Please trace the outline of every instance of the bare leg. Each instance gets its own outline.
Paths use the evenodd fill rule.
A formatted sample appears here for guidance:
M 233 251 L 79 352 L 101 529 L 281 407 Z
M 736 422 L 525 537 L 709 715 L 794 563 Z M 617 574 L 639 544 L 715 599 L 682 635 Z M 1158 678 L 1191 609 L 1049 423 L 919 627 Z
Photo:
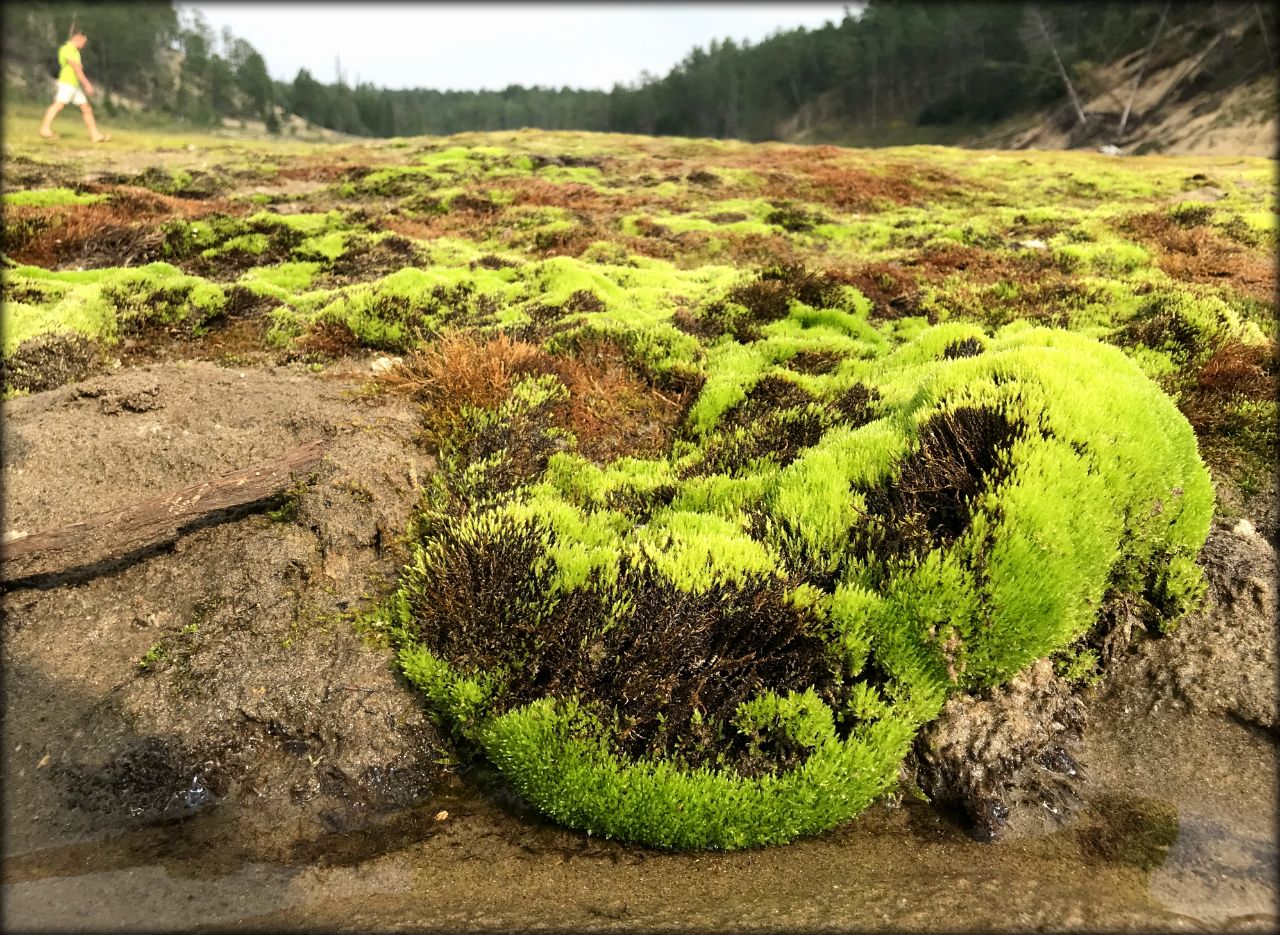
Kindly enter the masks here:
M 108 138 L 98 130 L 91 105 L 86 103 L 80 107 L 85 124 L 88 129 L 91 139 L 95 142 L 101 142 Z
M 58 102 L 53 102 L 46 111 L 39 132 L 42 137 L 49 138 L 53 136 L 51 125 L 53 120 L 59 112 L 63 109 L 64 105 Z

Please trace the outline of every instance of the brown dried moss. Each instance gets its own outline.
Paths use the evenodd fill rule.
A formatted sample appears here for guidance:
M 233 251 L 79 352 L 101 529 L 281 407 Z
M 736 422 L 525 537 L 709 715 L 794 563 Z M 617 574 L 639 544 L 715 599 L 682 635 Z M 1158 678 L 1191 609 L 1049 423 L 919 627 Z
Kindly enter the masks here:
M 419 397 L 429 438 L 444 438 L 465 406 L 494 409 L 508 396 L 516 380 L 526 376 L 553 374 L 569 389 L 569 397 L 555 425 L 573 432 L 582 455 L 602 462 L 625 455 L 654 456 L 668 449 L 675 429 L 697 390 L 692 386 L 666 394 L 638 370 L 623 347 L 605 338 L 589 336 L 569 343 L 563 354 L 552 354 L 537 345 L 501 333 L 487 338 L 471 332 L 447 332 L 434 344 L 411 354 L 401 365 L 375 379 L 386 388 Z M 584 306 L 599 300 L 588 292 L 570 300 Z
M 1275 258 L 1244 246 L 1207 225 L 1213 210 L 1205 206 L 1193 206 L 1173 215 L 1166 211 L 1145 212 L 1128 216 L 1118 224 L 1121 229 L 1157 252 L 1157 265 L 1170 276 L 1184 282 L 1215 284 L 1229 283 L 1232 289 L 1255 300 L 1274 302 L 1276 295 Z
M 101 350 L 97 343 L 83 336 L 74 334 L 46 334 L 21 342 L 12 354 L 0 360 L 0 372 L 5 392 L 20 392 L 37 393 L 83 379 L 99 369 L 103 363 Z

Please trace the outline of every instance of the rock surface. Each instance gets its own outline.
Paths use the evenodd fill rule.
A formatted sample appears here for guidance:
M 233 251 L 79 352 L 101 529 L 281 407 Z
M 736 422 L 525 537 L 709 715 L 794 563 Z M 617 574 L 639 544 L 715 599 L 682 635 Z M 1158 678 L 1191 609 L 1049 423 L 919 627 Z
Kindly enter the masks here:
M 43 530 L 217 475 L 324 434 L 332 444 L 314 479 L 274 512 L 209 526 L 165 544 L 128 566 L 62 583 L 10 583 L 4 596 L 4 674 L 9 709 L 27 714 L 7 724 L 6 787 L 22 805 L 6 812 L 6 835 L 19 842 L 103 826 L 172 819 L 224 802 L 288 842 L 365 823 L 378 813 L 412 804 L 440 783 L 440 742 L 415 695 L 401 685 L 387 649 L 366 644 L 343 614 L 379 595 L 404 558 L 398 540 L 431 459 L 412 443 L 417 423 L 412 407 L 395 400 L 352 401 L 353 384 L 285 370 L 229 370 L 206 362 L 126 370 L 82 384 L 5 403 L 4 473 L 7 529 Z M 63 827 L 30 819 L 58 813 Z
M 925 727 L 916 740 L 908 768 L 914 770 L 916 784 L 935 804 L 959 808 L 965 814 L 976 837 L 989 841 L 999 836 L 1009 822 L 1012 807 L 1019 803 L 1044 808 L 1057 817 L 1077 802 L 1071 783 L 1080 772 L 1075 757 L 1087 719 L 1085 703 L 1066 681 L 1055 675 L 1050 660 L 1040 660 L 1003 686 L 979 696 L 957 695 L 949 699 L 938 719 Z
M 1277 579 L 1276 549 L 1246 520 L 1216 520 L 1202 553 L 1208 587 L 1203 609 L 1189 616 L 1167 635 L 1143 643 L 1112 664 L 1106 689 L 1118 703 L 1147 711 L 1170 702 L 1197 714 L 1222 714 L 1277 735 L 1277 645 L 1276 641 Z

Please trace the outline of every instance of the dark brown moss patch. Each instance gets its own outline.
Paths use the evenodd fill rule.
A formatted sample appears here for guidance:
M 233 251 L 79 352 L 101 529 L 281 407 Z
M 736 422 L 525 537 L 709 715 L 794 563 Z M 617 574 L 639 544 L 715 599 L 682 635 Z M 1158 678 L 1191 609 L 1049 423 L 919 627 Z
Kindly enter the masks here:
M 1206 337 L 1182 314 L 1177 302 L 1164 294 L 1158 292 L 1145 301 L 1128 324 L 1117 333 L 1113 339 L 1122 346 L 1140 345 L 1159 350 L 1165 350 L 1185 360 L 1193 358 L 1204 350 Z
M 728 292 L 727 298 L 744 306 L 752 313 L 754 320 L 761 323 L 778 320 L 787 314 L 791 300 L 797 300 L 810 307 L 820 309 L 834 306 L 839 300 L 840 284 L 823 272 L 810 270 L 798 263 L 759 270 L 754 281 L 735 287 Z
M 423 644 L 465 671 L 505 669 L 507 676 L 495 710 L 511 710 L 542 697 L 577 697 L 613 725 L 616 750 L 630 757 L 675 757 L 692 766 L 720 763 L 754 775 L 795 765 L 804 751 L 782 737 L 740 737 L 729 725 L 739 705 L 767 689 L 782 693 L 815 687 L 823 697 L 835 697 L 838 669 L 819 631 L 820 621 L 788 600 L 786 581 L 757 576 L 737 585 L 717 583 L 696 594 L 680 589 L 646 562 L 624 560 L 616 588 L 585 588 L 548 601 L 551 583 L 540 562 L 550 533 L 535 526 L 511 523 L 480 538 L 444 529 L 432 549 L 432 570 L 412 602 L 414 625 Z M 610 618 L 616 594 L 630 596 L 621 614 Z
M 206 312 L 194 309 L 191 302 L 192 285 L 163 286 L 138 293 L 131 292 L 128 286 L 110 283 L 102 288 L 102 297 L 115 308 L 120 336 L 148 339 L 156 339 L 166 336 L 196 337 L 202 333 L 210 320 L 222 314 L 222 306 L 217 307 Z
M 529 158 L 535 171 L 547 166 L 603 168 L 604 163 L 603 157 L 587 156 L 581 156 L 569 154 L 552 155 L 530 154 Z
M 336 359 L 350 354 L 360 346 L 360 339 L 345 322 L 334 320 L 322 320 L 311 324 L 305 333 L 295 340 L 294 347 L 305 355 L 310 355 L 324 359 Z
M 476 411 L 464 412 L 455 430 L 441 447 L 441 460 L 462 500 L 475 504 L 496 499 L 532 482 L 542 475 L 552 454 L 569 448 L 570 444 L 560 427 L 568 422 L 567 401 L 553 398 L 536 405 L 520 408 L 505 418 L 490 418 Z M 484 464 L 479 471 L 467 472 L 468 466 Z
M 804 232 L 809 231 L 819 224 L 826 223 L 827 218 L 819 212 L 811 211 L 801 206 L 785 202 L 775 204 L 774 210 L 764 217 L 765 223 L 780 227 L 789 232 Z
M 717 331 L 717 324 L 714 320 L 696 315 L 688 309 L 680 308 L 672 316 L 671 321 L 676 328 L 685 333 L 704 340 L 713 338 L 723 332 Z
M 161 253 L 165 259 L 196 275 L 223 281 L 236 279 L 243 271 L 257 267 L 273 265 L 293 260 L 295 250 L 305 238 L 304 234 L 286 224 L 260 219 L 245 223 L 224 215 L 213 215 L 205 221 L 217 235 L 213 243 L 197 242 L 193 239 L 190 224 L 181 220 L 172 221 L 161 228 Z M 264 239 L 260 249 L 250 250 L 240 246 L 221 247 L 242 235 L 261 235 Z M 206 256 L 205 251 L 216 251 L 216 255 Z
M 61 265 L 89 268 L 127 267 L 142 265 L 160 260 L 163 256 L 161 238 L 157 231 L 143 226 L 115 226 L 101 231 L 91 240 L 87 240 L 63 252 Z
M 758 458 L 769 457 L 782 467 L 788 465 L 805 449 L 818 443 L 823 435 L 839 421 L 856 428 L 876 418 L 874 403 L 880 398 L 878 391 L 861 383 L 854 385 L 830 402 L 821 402 L 796 383 L 776 374 L 769 374 L 759 380 L 743 400 L 723 413 L 717 423 L 717 432 L 706 444 L 704 457 L 693 473 L 734 473 Z
M 836 666 L 818 632 L 818 622 L 787 600 L 784 581 L 759 576 L 739 585 L 716 584 L 701 593 L 686 593 L 646 566 L 629 566 L 621 575 L 625 593 L 635 596 L 624 624 L 607 632 L 596 654 L 599 661 L 574 674 L 570 686 L 582 697 L 608 706 L 620 714 L 615 741 L 622 752 L 632 756 L 675 756 L 694 766 L 714 761 L 720 740 L 730 740 L 730 745 L 717 751 L 731 762 L 747 752 L 721 733 L 741 703 L 767 689 L 782 693 L 817 686 L 830 692 Z
M 360 282 L 381 277 L 415 264 L 418 258 L 418 251 L 410 239 L 397 234 L 391 234 L 375 241 L 359 235 L 349 240 L 343 253 L 325 265 L 325 272 L 336 282 Z
M 719 426 L 726 428 L 747 426 L 774 411 L 805 405 L 814 401 L 814 397 L 800 385 L 784 377 L 773 374 L 767 374 L 758 380 L 742 401 L 725 411 L 718 421 Z
M 448 211 L 485 215 L 492 215 L 500 212 L 503 208 L 488 197 L 466 193 L 461 193 L 449 201 Z
M 838 281 L 854 286 L 872 302 L 870 315 L 873 319 L 890 320 L 909 315 L 919 314 L 921 291 L 914 272 L 900 264 L 888 262 L 871 262 L 846 270 L 830 270 L 827 274 Z
M 837 397 L 831 405 L 835 412 L 851 427 L 856 428 L 868 423 L 877 417 L 875 403 L 881 399 L 881 395 L 877 389 L 862 383 L 856 383 Z
M 410 606 L 413 630 L 420 641 L 463 671 L 490 670 L 504 664 L 529 665 L 533 669 L 521 677 L 537 679 L 538 650 L 544 640 L 551 649 L 558 645 L 556 628 L 574 627 L 582 631 L 598 619 L 598 610 L 583 614 L 558 613 L 550 621 L 547 614 L 532 611 L 545 602 L 552 585 L 546 563 L 541 560 L 547 546 L 547 533 L 535 525 L 504 522 L 482 537 L 467 532 L 461 523 L 445 521 L 434 530 L 428 559 L 431 571 L 415 586 Z M 555 608 L 567 612 L 568 606 L 561 602 Z
M 277 179 L 326 182 L 349 181 L 357 181 L 374 171 L 372 167 L 356 165 L 346 165 L 334 163 L 318 163 L 288 166 L 278 170 Z
M 209 199 L 226 191 L 227 187 L 224 181 L 211 173 L 197 170 L 177 175 L 173 175 L 158 167 L 152 166 L 128 180 L 131 185 L 148 189 L 163 194 L 183 198 L 197 200 Z
M 695 170 L 686 176 L 687 181 L 693 184 L 705 186 L 718 186 L 721 182 L 720 177 L 708 171 L 702 170 Z
M 276 303 L 268 297 L 257 293 L 243 286 L 233 285 L 226 289 L 226 299 L 222 311 L 222 317 L 230 318 L 256 317 L 262 315 Z
M 866 491 L 868 520 L 855 536 L 855 548 L 863 555 L 883 563 L 918 558 L 961 537 L 969 526 L 971 505 L 981 492 L 998 484 L 1009 471 L 1005 452 L 1024 428 L 995 409 L 962 407 L 933 417 L 920 428 L 918 446 L 903 462 L 897 477 L 885 484 Z
M 521 265 L 517 262 L 491 254 L 487 254 L 470 263 L 472 269 L 478 267 L 493 270 L 505 268 L 511 268 Z
M 835 370 L 843 359 L 841 354 L 829 351 L 800 351 L 791 357 L 786 363 L 787 368 L 796 372 L 812 375 L 828 374 Z
M 809 270 L 801 264 L 785 264 L 759 270 L 753 278 L 728 290 L 723 299 L 710 304 L 699 317 L 698 328 L 709 335 L 732 334 L 739 340 L 748 341 L 758 338 L 760 325 L 779 320 L 788 315 L 793 299 L 815 309 L 836 307 L 841 299 L 841 283 L 824 272 Z
M 769 457 L 782 467 L 788 465 L 805 449 L 817 443 L 834 422 L 830 412 L 822 406 L 808 405 L 769 412 L 755 421 L 741 427 L 722 430 L 707 443 L 703 460 L 697 470 L 701 473 L 734 473 L 758 458 Z
M 779 375 L 769 374 L 759 380 L 742 401 L 722 413 L 718 421 L 716 434 L 707 442 L 703 458 L 694 473 L 734 473 L 758 458 L 771 457 L 780 465 L 790 464 L 803 449 L 815 445 L 834 422 L 832 413 L 801 386 Z
M 953 342 L 947 345 L 943 352 L 943 357 L 951 360 L 981 355 L 984 344 L 975 338 L 971 337 L 962 340 Z

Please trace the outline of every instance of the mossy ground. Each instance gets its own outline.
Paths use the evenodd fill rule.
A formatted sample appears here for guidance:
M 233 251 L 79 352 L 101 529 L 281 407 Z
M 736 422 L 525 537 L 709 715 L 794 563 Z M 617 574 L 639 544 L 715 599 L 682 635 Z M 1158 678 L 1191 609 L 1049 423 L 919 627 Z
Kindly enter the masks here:
M 667 846 L 738 846 L 787 840 L 847 818 L 890 787 L 907 744 L 951 692 L 995 686 L 1041 656 L 1087 652 L 1109 600 L 1138 600 L 1153 627 L 1171 624 L 1198 596 L 1196 557 L 1214 505 L 1205 459 L 1220 487 L 1259 488 L 1276 455 L 1275 180 L 1267 160 L 1114 158 L 1080 153 L 974 153 L 932 147 L 873 151 L 525 131 L 320 148 L 216 145 L 87 181 L 64 159 L 10 154 L 4 250 L 6 393 L 34 389 L 51 340 L 85 342 L 104 355 L 159 328 L 188 340 L 251 317 L 264 348 L 282 358 L 321 361 L 362 347 L 407 355 L 380 388 L 418 393 L 440 465 L 409 536 L 416 556 L 377 619 L 399 645 L 404 669 L 466 748 L 486 754 L 533 804 L 571 826 Z

